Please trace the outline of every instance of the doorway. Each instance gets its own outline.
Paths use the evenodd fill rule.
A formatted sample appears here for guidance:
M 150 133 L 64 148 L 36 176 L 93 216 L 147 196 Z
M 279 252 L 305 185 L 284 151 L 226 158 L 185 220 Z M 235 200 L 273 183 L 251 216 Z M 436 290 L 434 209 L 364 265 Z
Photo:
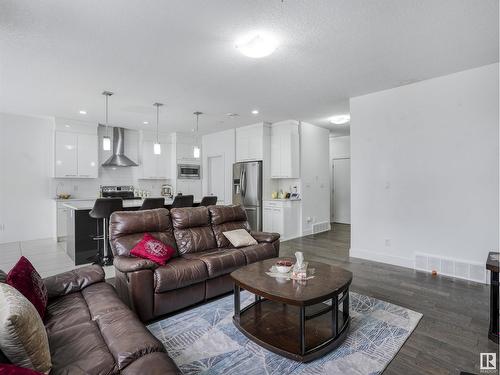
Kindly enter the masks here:
M 207 159 L 208 168 L 207 189 L 207 194 L 217 196 L 217 201 L 225 204 L 225 184 L 224 161 L 224 155 L 216 155 L 214 156 L 209 156 Z
M 336 223 L 351 224 L 351 209 L 350 205 L 351 201 L 350 184 L 350 159 L 347 158 L 332 159 L 332 176 L 331 209 L 332 221 Z

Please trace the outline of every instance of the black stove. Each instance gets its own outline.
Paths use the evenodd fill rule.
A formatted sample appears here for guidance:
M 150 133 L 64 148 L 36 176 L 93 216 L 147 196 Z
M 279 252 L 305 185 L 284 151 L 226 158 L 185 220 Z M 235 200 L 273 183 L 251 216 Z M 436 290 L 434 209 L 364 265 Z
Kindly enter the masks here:
M 136 197 L 134 195 L 134 187 L 132 186 L 101 186 L 101 196 L 105 198 L 106 197 L 119 197 L 125 200 L 140 199 Z

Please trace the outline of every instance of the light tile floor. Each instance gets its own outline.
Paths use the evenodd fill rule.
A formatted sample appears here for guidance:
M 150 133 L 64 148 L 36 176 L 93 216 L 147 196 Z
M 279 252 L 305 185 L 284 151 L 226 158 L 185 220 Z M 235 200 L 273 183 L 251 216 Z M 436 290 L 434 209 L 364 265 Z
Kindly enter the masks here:
M 76 266 L 70 257 L 66 254 L 66 246 L 65 242 L 57 242 L 53 239 L 42 239 L 38 240 L 26 241 L 0 244 L 0 269 L 7 272 L 14 266 L 21 256 L 26 256 L 43 278 L 83 266 Z M 104 267 L 106 278 L 110 278 L 114 277 L 114 266 Z

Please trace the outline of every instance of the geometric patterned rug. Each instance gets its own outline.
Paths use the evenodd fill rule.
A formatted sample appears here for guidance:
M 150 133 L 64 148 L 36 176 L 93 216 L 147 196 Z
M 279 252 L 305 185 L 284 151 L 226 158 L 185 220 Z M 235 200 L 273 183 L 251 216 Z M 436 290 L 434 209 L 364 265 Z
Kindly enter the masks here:
M 269 374 L 282 375 L 286 374 L 303 375 L 337 374 L 370 375 L 382 373 L 413 331 L 422 317 L 420 313 L 370 297 L 350 292 L 350 310 L 351 322 L 348 335 L 343 343 L 336 349 L 322 357 L 305 364 L 282 357 L 263 348 L 248 339 L 233 325 L 232 318 L 234 311 L 232 294 L 149 325 L 148 329 L 163 343 L 170 356 L 186 375 L 200 374 L 209 375 L 222 374 L 253 375 Z M 241 291 L 241 308 L 254 301 L 254 295 L 246 291 Z

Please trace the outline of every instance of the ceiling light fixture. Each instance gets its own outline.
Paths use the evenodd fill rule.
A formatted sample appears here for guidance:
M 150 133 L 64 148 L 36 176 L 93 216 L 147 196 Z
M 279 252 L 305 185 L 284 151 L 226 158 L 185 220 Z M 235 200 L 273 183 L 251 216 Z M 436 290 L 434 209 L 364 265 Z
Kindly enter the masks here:
M 153 104 L 156 108 L 156 143 L 154 143 L 153 150 L 154 154 L 156 155 L 160 155 L 161 153 L 161 146 L 159 142 L 159 107 L 164 105 L 161 103 L 155 103 Z
M 256 109 L 255 109 L 250 112 L 254 115 L 258 115 L 259 113 L 260 112 Z
M 337 115 L 330 118 L 330 123 L 337 125 L 341 125 L 349 122 L 350 120 L 350 114 L 344 114 L 342 115 Z
M 143 121 L 143 122 L 144 125 L 148 125 L 150 123 L 147 121 Z
M 204 113 L 196 110 L 193 114 L 196 116 L 196 120 L 195 137 L 195 144 L 193 147 L 193 157 L 198 159 L 199 158 L 200 158 L 201 151 L 199 145 L 198 139 L 199 125 L 199 116 Z
M 79 114 L 84 115 L 88 114 L 87 113 L 87 111 L 85 110 L 81 110 L 80 109 Z
M 105 97 L 105 136 L 103 136 L 102 142 L 102 146 L 104 151 L 110 151 L 111 149 L 111 140 L 109 136 L 108 127 L 108 100 L 111 95 L 113 95 L 113 92 L 107 91 L 103 91 L 102 93 Z
M 244 55 L 248 57 L 255 58 L 260 58 L 268 56 L 276 50 L 278 46 L 278 42 L 276 38 L 268 32 L 260 31 L 254 31 L 247 34 L 236 40 L 235 45 L 238 50 Z

